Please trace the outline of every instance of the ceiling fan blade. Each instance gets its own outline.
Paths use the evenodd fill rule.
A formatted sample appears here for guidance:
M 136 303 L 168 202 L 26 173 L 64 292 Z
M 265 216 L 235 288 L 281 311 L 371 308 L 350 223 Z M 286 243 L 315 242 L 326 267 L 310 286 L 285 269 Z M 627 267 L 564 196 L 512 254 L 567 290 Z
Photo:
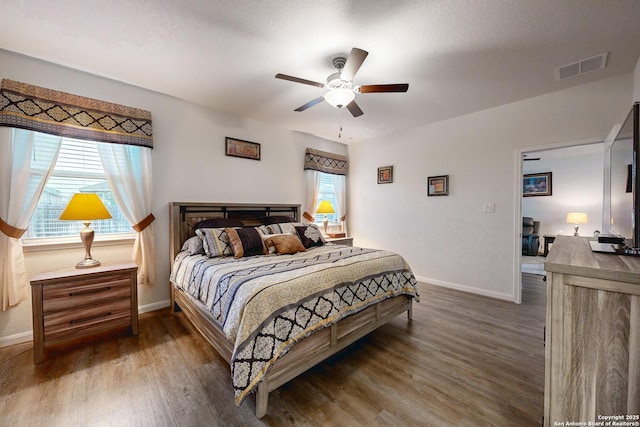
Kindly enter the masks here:
M 342 70 L 341 75 L 341 79 L 348 81 L 353 81 L 355 75 L 368 55 L 368 52 L 358 48 L 354 47 L 351 51 L 349 56 Z
M 350 111 L 354 118 L 363 115 L 363 112 L 354 100 L 345 106 Z
M 295 111 L 300 112 L 305 110 L 316 105 L 324 100 L 324 96 L 319 97 L 301 106 L 294 110 Z
M 407 92 L 409 84 L 384 84 L 382 85 L 363 85 L 358 87 L 358 92 L 363 93 L 368 93 L 391 92 Z
M 309 85 L 314 86 L 321 88 L 324 88 L 325 84 L 300 78 L 295 77 L 279 73 L 275 75 L 275 78 L 286 80 L 290 81 Z

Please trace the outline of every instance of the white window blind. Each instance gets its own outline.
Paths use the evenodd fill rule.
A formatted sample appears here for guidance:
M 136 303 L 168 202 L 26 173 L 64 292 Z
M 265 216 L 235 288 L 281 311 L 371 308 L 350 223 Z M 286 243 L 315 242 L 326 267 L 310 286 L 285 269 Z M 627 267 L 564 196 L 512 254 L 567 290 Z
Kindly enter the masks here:
M 320 175 L 320 183 L 316 207 L 316 211 L 323 200 L 328 200 L 334 208 L 334 212 L 336 209 L 336 196 L 332 176 L 333 175 L 322 172 L 318 172 Z M 314 223 L 321 224 L 323 223 L 325 215 L 323 214 L 314 214 Z M 327 216 L 329 222 L 338 222 L 337 213 L 329 214 Z
M 57 219 L 75 192 L 95 193 L 99 196 L 112 216 L 112 219 L 91 221 L 91 228 L 98 234 L 133 233 L 130 225 L 118 207 L 108 184 L 97 148 L 96 142 L 79 140 L 70 138 L 62 138 L 60 152 L 53 172 L 44 189 L 26 233 L 22 238 L 49 238 L 71 236 L 77 236 L 83 227 L 82 221 L 64 221 Z M 48 134 L 35 132 L 35 140 L 51 138 Z M 36 149 L 33 161 L 37 162 L 38 153 Z

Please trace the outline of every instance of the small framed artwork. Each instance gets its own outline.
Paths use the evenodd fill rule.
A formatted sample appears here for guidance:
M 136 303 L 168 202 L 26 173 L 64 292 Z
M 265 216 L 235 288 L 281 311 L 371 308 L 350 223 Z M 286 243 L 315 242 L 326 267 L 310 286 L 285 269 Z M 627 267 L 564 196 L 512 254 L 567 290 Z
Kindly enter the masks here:
M 449 192 L 449 175 L 438 176 L 428 177 L 427 181 L 428 189 L 428 196 L 448 196 Z
M 244 158 L 256 160 L 261 160 L 261 144 L 227 137 L 225 139 L 225 155 L 228 156 Z
M 377 181 L 378 184 L 391 183 L 393 182 L 393 166 L 387 166 L 378 168 Z
M 540 196 L 552 196 L 552 173 L 550 172 L 543 173 L 525 174 L 523 177 L 523 197 Z

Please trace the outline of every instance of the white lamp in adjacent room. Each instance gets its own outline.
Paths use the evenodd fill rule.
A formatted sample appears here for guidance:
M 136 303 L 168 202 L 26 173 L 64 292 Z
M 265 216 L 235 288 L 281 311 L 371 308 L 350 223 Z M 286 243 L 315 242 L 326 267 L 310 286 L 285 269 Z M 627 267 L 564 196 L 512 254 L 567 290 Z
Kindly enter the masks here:
M 580 223 L 581 224 L 587 224 L 588 222 L 587 214 L 586 213 L 574 212 L 569 212 L 567 215 L 566 222 L 572 224 L 574 224 L 574 236 L 578 236 L 578 231 Z

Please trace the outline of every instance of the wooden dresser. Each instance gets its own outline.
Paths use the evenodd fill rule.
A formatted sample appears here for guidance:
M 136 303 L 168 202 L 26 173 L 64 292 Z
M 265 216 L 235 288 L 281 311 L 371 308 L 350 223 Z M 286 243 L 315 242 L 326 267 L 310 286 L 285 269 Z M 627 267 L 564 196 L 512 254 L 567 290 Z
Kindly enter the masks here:
M 34 364 L 45 361 L 45 348 L 50 345 L 77 340 L 87 336 L 128 327 L 133 336 L 138 334 L 137 271 L 137 265 L 133 262 L 117 265 L 106 265 L 85 269 L 71 269 L 41 273 L 31 279 L 32 294 L 33 324 Z
M 544 426 L 554 426 L 569 422 L 587 423 L 606 422 L 608 416 L 623 416 L 617 421 L 639 422 L 640 406 L 640 257 L 634 257 L 595 253 L 590 250 L 589 238 L 579 237 L 557 236 L 545 264 L 547 274 L 547 307 L 546 312 Z

